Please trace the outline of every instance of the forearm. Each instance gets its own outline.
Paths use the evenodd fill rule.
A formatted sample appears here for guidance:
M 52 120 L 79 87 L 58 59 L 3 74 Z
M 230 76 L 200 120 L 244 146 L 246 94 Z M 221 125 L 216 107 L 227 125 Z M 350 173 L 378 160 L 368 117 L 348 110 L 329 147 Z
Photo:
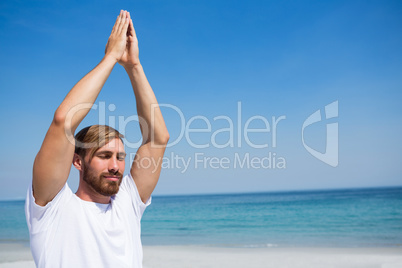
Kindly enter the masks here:
M 117 61 L 113 57 L 105 56 L 97 66 L 87 74 L 72 88 L 56 111 L 54 119 L 55 122 L 60 124 L 74 132 L 80 123 L 85 117 L 91 108 L 113 68 Z
M 169 135 L 161 112 L 155 95 L 148 81 L 141 65 L 142 64 L 137 64 L 131 67 L 126 67 L 126 70 L 129 76 L 134 92 L 136 100 L 137 112 L 138 115 L 146 124 L 140 122 L 141 131 L 143 136 L 144 143 L 151 142 L 158 144 L 166 144 L 169 138 Z

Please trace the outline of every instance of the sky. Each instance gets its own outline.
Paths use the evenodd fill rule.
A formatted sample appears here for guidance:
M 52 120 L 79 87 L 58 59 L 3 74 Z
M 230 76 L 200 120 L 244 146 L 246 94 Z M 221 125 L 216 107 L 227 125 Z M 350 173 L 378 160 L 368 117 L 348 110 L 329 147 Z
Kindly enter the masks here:
M 141 63 L 160 104 L 171 137 L 163 162 L 163 170 L 154 195 L 226 193 L 402 186 L 402 126 L 402 2 L 398 1 L 100 1 L 10 1 L 0 2 L 0 93 L 1 154 L 0 199 L 23 199 L 32 178 L 32 164 L 58 106 L 71 88 L 102 59 L 107 40 L 120 9 L 129 10 L 138 36 Z M 121 66 L 116 65 L 91 111 L 78 128 L 100 123 L 113 125 L 126 136 L 126 172 L 141 140 L 134 97 L 127 74 Z M 73 191 L 78 187 L 78 172 L 72 168 L 68 182 Z

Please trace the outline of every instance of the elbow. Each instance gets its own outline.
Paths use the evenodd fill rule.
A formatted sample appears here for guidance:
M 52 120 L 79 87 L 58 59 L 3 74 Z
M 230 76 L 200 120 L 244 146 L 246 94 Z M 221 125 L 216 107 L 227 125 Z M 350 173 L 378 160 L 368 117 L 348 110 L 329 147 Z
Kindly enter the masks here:
M 169 134 L 166 130 L 166 133 L 160 135 L 160 136 L 157 141 L 158 144 L 163 145 L 167 145 L 170 138 Z
M 162 142 L 163 144 L 167 145 L 170 138 L 170 136 L 168 132 L 166 131 L 167 132 L 163 135 Z
M 71 120 L 67 120 L 67 114 L 63 111 L 58 108 L 54 114 L 53 120 L 52 124 L 57 127 L 67 129 L 73 130 L 73 126 Z
M 153 143 L 158 145 L 165 146 L 167 145 L 170 138 L 169 133 L 166 131 L 165 133 L 161 133 L 155 137 L 154 141 L 153 142 Z
M 57 126 L 64 126 L 64 125 L 66 121 L 66 114 L 63 112 L 59 110 L 61 109 L 57 109 L 55 113 L 54 112 L 53 123 L 54 124 Z

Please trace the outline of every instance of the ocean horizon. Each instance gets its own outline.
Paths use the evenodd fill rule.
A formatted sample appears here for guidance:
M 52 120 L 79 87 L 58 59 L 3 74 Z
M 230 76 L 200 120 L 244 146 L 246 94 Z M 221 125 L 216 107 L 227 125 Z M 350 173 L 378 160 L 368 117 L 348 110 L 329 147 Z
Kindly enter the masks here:
M 233 247 L 402 247 L 402 187 L 379 187 L 375 188 L 361 188 L 262 192 L 253 193 L 170 195 L 153 195 L 152 203 L 146 210 L 142 219 L 142 245 L 197 245 Z M 24 200 L 11 200 L 9 201 L 0 201 L 0 243 L 29 243 L 29 236 L 24 213 Z

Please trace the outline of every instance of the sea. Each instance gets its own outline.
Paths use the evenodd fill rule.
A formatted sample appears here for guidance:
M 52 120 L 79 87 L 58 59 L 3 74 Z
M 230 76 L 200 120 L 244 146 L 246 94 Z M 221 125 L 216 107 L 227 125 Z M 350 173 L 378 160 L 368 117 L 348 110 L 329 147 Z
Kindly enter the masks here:
M 142 219 L 142 245 L 195 245 L 248 248 L 283 247 L 402 247 L 402 187 L 396 188 L 380 188 L 278 192 L 235 194 L 194 195 L 176 196 L 152 196 L 152 203 L 146 210 Z M 0 243 L 30 243 L 24 212 L 24 200 L 18 201 L 0 201 Z

